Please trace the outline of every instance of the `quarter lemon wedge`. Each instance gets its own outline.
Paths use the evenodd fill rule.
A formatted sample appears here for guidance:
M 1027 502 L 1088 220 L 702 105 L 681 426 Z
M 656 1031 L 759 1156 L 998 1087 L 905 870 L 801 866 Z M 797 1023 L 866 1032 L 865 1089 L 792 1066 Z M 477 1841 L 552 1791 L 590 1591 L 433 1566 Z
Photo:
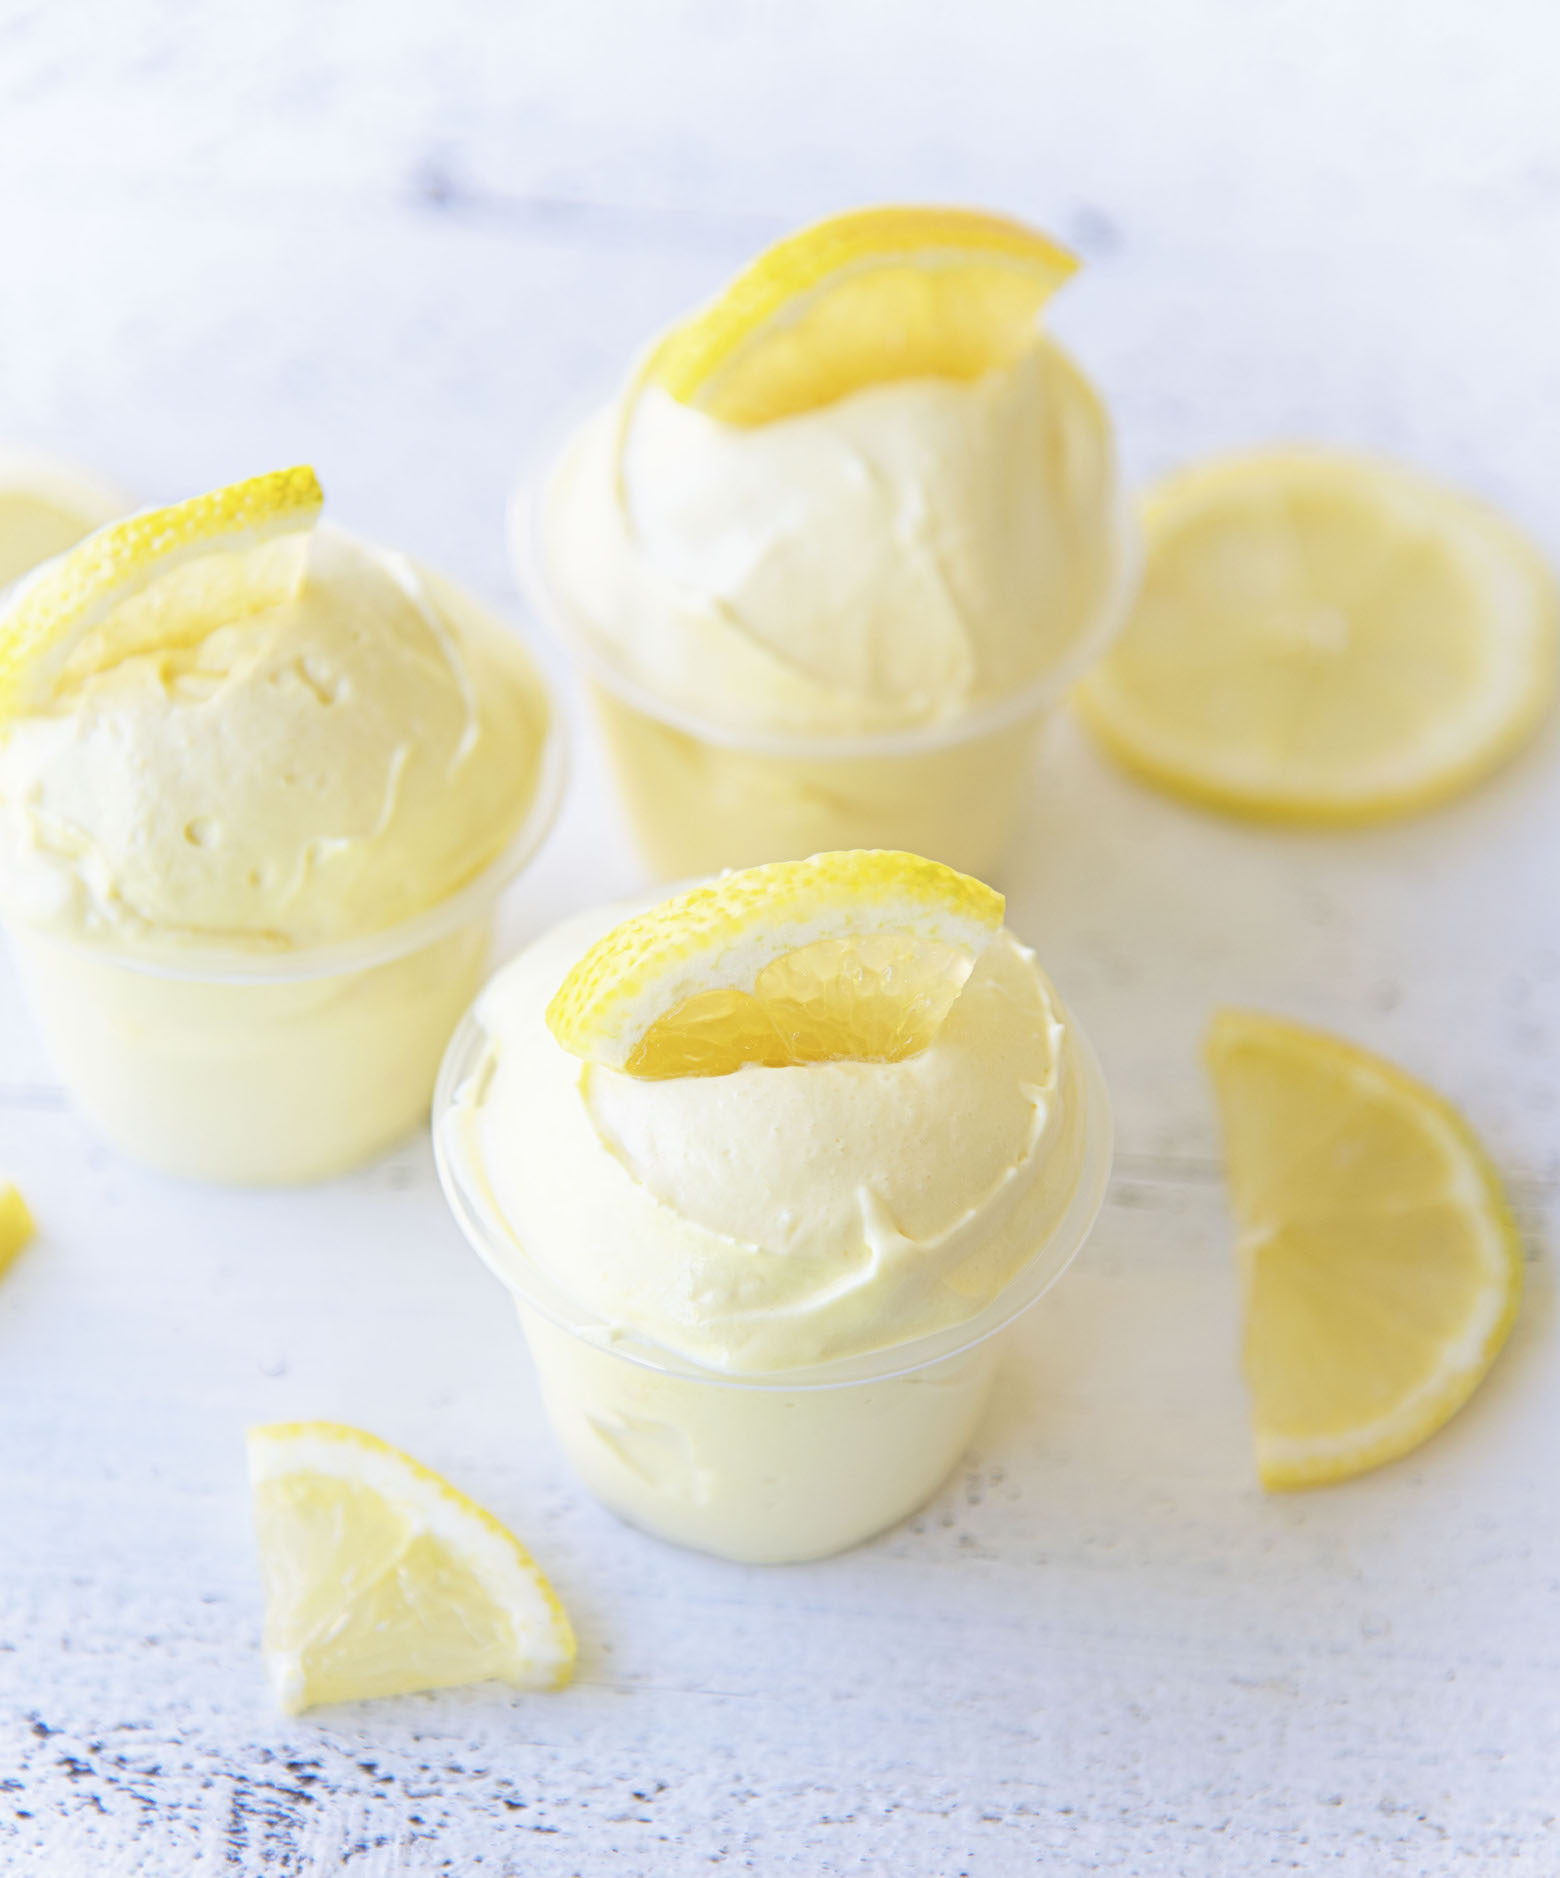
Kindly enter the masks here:
M 278 1704 L 288 1714 L 322 1703 L 373 1698 L 495 1679 L 525 1688 L 550 1689 L 568 1682 L 575 1655 L 574 1636 L 563 1608 L 525 1549 L 484 1510 L 408 1456 L 358 1429 L 323 1422 L 266 1425 L 249 1431 L 249 1455 L 255 1525 L 266 1596 L 265 1650 Z
M 748 1064 L 775 1066 L 830 1060 L 900 1060 L 928 1046 L 982 951 L 1003 923 L 1004 899 L 994 890 L 941 864 L 895 851 L 845 851 L 730 873 L 632 918 L 603 937 L 573 967 L 547 1009 L 547 1023 L 560 1044 L 575 1055 L 646 1079 L 730 1073 Z
M 1532 733 L 1554 694 L 1557 664 L 1557 595 L 1552 573 L 1531 543 L 1501 516 L 1463 495 L 1387 464 L 1318 452 L 1283 452 L 1235 458 L 1175 474 L 1152 491 L 1146 503 L 1147 566 L 1138 603 L 1120 640 L 1074 695 L 1084 721 L 1125 765 L 1167 788 L 1228 810 L 1293 821 L 1355 822 L 1419 808 L 1458 791 L 1496 767 Z
M 1288 1489 L 1333 1483 L 1367 1471 L 1416 1447 L 1461 1407 L 1487 1371 L 1511 1327 L 1521 1292 L 1521 1245 L 1498 1178 L 1467 1124 L 1439 1097 L 1392 1065 L 1329 1035 L 1259 1014 L 1228 1010 L 1215 1017 L 1207 1053 L 1222 1112 L 1245 1295 L 1245 1366 L 1252 1394 L 1257 1463 L 1264 1487 Z
M 5 1273 L 34 1235 L 35 1229 L 33 1218 L 22 1194 L 14 1184 L 0 1181 L 0 1276 Z
M 141 512 L 101 528 L 23 580 L 0 612 L 0 717 L 44 707 L 57 687 L 137 651 L 181 646 L 208 632 L 214 620 L 231 621 L 286 600 L 296 589 L 302 563 L 279 539 L 313 527 L 324 499 L 313 470 L 301 467 L 258 477 L 167 508 Z
M 716 300 L 665 336 L 647 357 L 638 383 L 656 383 L 676 399 L 733 425 L 755 426 L 823 406 L 864 386 L 918 375 L 971 379 L 1012 359 L 1030 336 L 1042 304 L 1078 269 L 1077 259 L 1044 235 L 1008 218 L 952 208 L 894 206 L 850 212 L 820 222 L 770 248 L 736 277 Z

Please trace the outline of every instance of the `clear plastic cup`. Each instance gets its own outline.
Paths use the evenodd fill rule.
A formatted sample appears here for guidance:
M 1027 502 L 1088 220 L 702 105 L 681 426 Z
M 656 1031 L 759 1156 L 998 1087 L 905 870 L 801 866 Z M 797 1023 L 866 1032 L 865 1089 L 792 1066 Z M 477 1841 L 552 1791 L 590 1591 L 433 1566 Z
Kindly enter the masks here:
M 998 871 L 1010 842 L 1041 735 L 1074 682 L 1101 656 L 1124 622 L 1138 587 L 1141 555 L 1137 529 L 1124 497 L 1118 503 L 1111 579 L 1097 614 L 1063 663 L 1031 684 L 958 720 L 899 732 L 845 736 L 766 735 L 734 730 L 705 720 L 657 697 L 616 666 L 548 577 L 544 542 L 548 481 L 517 496 L 510 513 L 511 551 L 528 604 L 585 676 L 629 822 L 650 868 L 665 880 L 843 849 L 887 848 L 919 853 L 984 879 Z
M 560 807 L 566 765 L 564 721 L 538 670 L 533 672 L 550 710 L 535 790 L 524 820 L 499 858 L 455 894 L 410 920 L 352 941 L 271 955 L 220 948 L 143 952 L 75 941 L 16 921 L 8 928 L 13 953 L 54 1062 L 79 1111 L 113 1145 L 158 1171 L 203 1180 L 248 1184 L 296 1183 L 341 1173 L 392 1144 L 427 1114 L 440 1060 L 450 1035 L 484 979 L 497 900 L 542 845 Z
M 434 1103 L 434 1146 L 446 1198 L 471 1245 L 513 1294 L 554 1434 L 589 1489 L 614 1513 L 663 1539 L 732 1560 L 756 1563 L 798 1562 L 842 1551 L 899 1522 L 935 1493 L 969 1443 L 989 1397 L 1007 1331 L 1071 1263 L 1087 1237 L 1103 1199 L 1110 1172 L 1112 1128 L 1108 1095 L 1095 1055 L 1075 1025 L 1085 1126 L 1084 1160 L 1076 1190 L 1055 1229 L 1012 1282 L 975 1317 L 942 1332 L 860 1356 L 794 1371 L 735 1374 L 703 1367 L 591 1315 L 519 1249 L 454 1123 L 464 1095 L 485 1072 L 490 1042 L 475 1012 L 463 1019 L 445 1058 Z

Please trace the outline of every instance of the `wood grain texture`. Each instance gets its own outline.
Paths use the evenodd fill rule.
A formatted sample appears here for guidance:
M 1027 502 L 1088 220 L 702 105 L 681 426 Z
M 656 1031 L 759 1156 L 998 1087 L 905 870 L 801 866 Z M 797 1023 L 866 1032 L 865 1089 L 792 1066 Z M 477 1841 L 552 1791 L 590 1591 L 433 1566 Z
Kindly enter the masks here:
M 1048 746 L 1008 881 L 1013 914 L 1097 1039 L 1117 1102 L 1123 1155 L 1102 1226 L 1077 1270 L 1026 1326 L 976 1450 L 926 1513 L 858 1553 L 808 1568 L 745 1569 L 676 1552 L 619 1526 L 581 1493 L 550 1444 L 509 1311 L 448 1220 L 422 1140 L 349 1179 L 295 1194 L 225 1194 L 155 1180 L 99 1146 L 69 1112 L 9 975 L 0 970 L 0 1165 L 22 1180 L 42 1230 L 0 1289 L 0 1870 L 116 1878 L 227 1874 L 1011 1874 L 1485 1873 L 1550 1878 L 1560 1864 L 1560 1585 L 1552 1436 L 1560 1406 L 1551 1246 L 1560 1205 L 1560 731 L 1475 795 L 1428 818 L 1354 835 L 1270 834 L 1184 809 L 1120 777 L 1065 723 Z M 284 0 L 251 10 L 0 2 L 0 441 L 77 456 L 155 500 L 292 460 L 314 460 L 340 520 L 425 557 L 515 611 L 499 527 L 506 495 L 652 330 L 788 224 L 852 201 L 920 196 L 986 202 L 1055 227 L 1089 262 L 1056 321 L 1112 400 L 1136 477 L 1209 449 L 1292 435 L 1392 451 L 1488 494 L 1556 550 L 1553 418 L 1560 395 L 1560 144 L 1549 81 L 1560 33 L 1543 4 L 1187 4 L 713 7 Z M 1236 1000 L 1331 1025 L 1430 1079 L 1467 1110 L 1509 1177 L 1530 1241 L 1530 1294 L 1510 1350 L 1466 1413 L 1409 1461 L 1329 1493 L 1264 1498 L 1249 1466 L 1216 1132 L 1196 1048 L 1211 1007 Z M 280 1719 L 265 1695 L 241 1453 L 245 1423 L 294 1415 L 344 1418 L 407 1447 L 511 1522 L 555 1581 L 583 1638 L 580 1681 L 557 1698 L 477 1689 Z M 588 738 L 560 830 L 507 909 L 506 945 L 637 878 Z

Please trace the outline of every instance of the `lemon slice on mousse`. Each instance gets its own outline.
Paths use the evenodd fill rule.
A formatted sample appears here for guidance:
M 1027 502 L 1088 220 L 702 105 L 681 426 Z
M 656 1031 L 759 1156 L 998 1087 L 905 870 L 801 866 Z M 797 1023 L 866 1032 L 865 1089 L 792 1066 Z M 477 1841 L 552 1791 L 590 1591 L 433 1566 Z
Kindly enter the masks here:
M 692 890 L 621 924 L 591 947 L 571 970 L 547 1009 L 547 1023 L 557 1041 L 572 1054 L 647 1079 L 728 1074 L 749 1063 L 775 1066 L 833 1060 L 898 1061 L 929 1045 L 980 954 L 1001 927 L 1005 902 L 996 891 L 941 864 L 894 851 L 849 851 L 746 869 Z
M 647 355 L 635 387 L 655 384 L 679 401 L 732 425 L 755 426 L 819 408 L 860 387 L 923 375 L 972 379 L 1013 359 L 1030 337 L 1041 306 L 1079 267 L 1076 258 L 1041 233 L 1004 217 L 954 208 L 899 206 L 854 211 L 822 221 L 774 245 L 746 268 L 710 305 L 669 332 Z
M 427 1468 L 373 1436 L 351 1427 L 318 1422 L 260 1426 L 248 1434 L 254 1520 L 266 1596 L 265 1650 L 278 1703 L 289 1714 L 316 1704 L 415 1692 L 494 1678 L 530 1690 L 558 1688 L 570 1678 L 575 1654 L 574 1635 L 561 1605 L 528 1553 L 498 1521 Z
M 167 508 L 140 512 L 102 528 L 19 583 L 0 615 L 0 717 L 45 707 L 56 689 L 141 649 L 175 647 L 203 636 L 214 618 L 232 620 L 263 610 L 294 595 L 303 564 L 292 538 L 314 526 L 324 499 L 312 469 L 299 467 L 254 478 Z
M 1462 1406 L 1487 1371 L 1509 1331 L 1521 1293 L 1521 1245 L 1497 1176 L 1465 1121 L 1442 1099 L 1389 1063 L 1328 1035 L 1256 1013 L 1226 1010 L 1214 1020 L 1207 1052 L 1225 1124 L 1230 1189 L 1245 1289 L 1245 1364 L 1252 1394 L 1257 1458 L 1263 1486 L 1283 1490 L 1341 1481 L 1402 1455 L 1426 1439 Z
M 1240 813 L 1300 822 L 1349 823 L 1412 810 L 1455 793 L 1499 765 L 1531 734 L 1552 699 L 1557 671 L 1557 597 L 1553 575 L 1535 548 L 1504 517 L 1459 493 L 1382 462 L 1294 450 L 1233 458 L 1174 474 L 1151 492 L 1145 508 L 1148 561 L 1138 603 L 1119 641 L 1074 693 L 1077 709 L 1104 745 L 1129 768 L 1173 791 Z

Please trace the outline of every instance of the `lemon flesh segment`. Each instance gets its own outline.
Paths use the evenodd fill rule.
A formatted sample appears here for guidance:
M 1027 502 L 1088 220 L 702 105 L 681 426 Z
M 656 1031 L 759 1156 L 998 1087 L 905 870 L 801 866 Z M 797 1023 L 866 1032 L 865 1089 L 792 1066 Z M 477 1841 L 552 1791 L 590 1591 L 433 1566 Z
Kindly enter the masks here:
M 328 1422 L 258 1426 L 248 1434 L 254 1520 L 266 1597 L 265 1652 L 278 1703 L 287 1714 L 323 1703 L 374 1698 L 495 1679 L 523 1688 L 550 1689 L 568 1682 L 576 1653 L 573 1633 L 562 1607 L 525 1549 L 485 1511 L 413 1459 L 362 1431 Z
M 939 863 L 895 851 L 844 851 L 730 873 L 640 914 L 604 935 L 573 967 L 546 1010 L 548 1026 L 562 1047 L 583 1059 L 643 1077 L 726 1074 L 748 1063 L 775 1065 L 844 1058 L 893 1061 L 929 1044 L 977 958 L 1001 927 L 1005 902 L 996 891 Z
M 0 1276 L 5 1273 L 34 1235 L 35 1227 L 31 1213 L 22 1194 L 14 1184 L 0 1181 Z
M 291 598 L 301 576 L 301 560 L 292 543 L 279 542 L 314 526 L 324 499 L 312 469 L 300 467 L 255 478 L 167 508 L 142 512 L 101 528 L 21 582 L 0 614 L 0 717 L 45 707 L 56 690 L 136 652 L 189 645 L 212 628 Z
M 732 425 L 755 426 L 822 407 L 864 386 L 912 377 L 972 379 L 1012 360 L 1031 336 L 1041 306 L 1077 270 L 1077 259 L 1041 233 L 1006 218 L 965 210 L 903 206 L 856 211 L 823 221 L 773 246 L 743 271 L 713 303 L 668 334 L 648 356 L 637 383 L 654 383 L 680 401 Z
M 1121 638 L 1074 694 L 1080 714 L 1109 750 L 1131 769 L 1176 792 L 1237 812 L 1294 821 L 1351 822 L 1412 810 L 1457 792 L 1499 765 L 1536 727 L 1555 692 L 1559 614 L 1554 576 L 1532 544 L 1503 518 L 1464 495 L 1384 463 L 1293 451 L 1232 459 L 1174 475 L 1151 492 L 1144 513 L 1148 560 L 1137 605 Z
M 1252 1395 L 1257 1466 L 1265 1488 L 1292 1489 L 1344 1480 L 1406 1453 L 1448 1421 L 1482 1379 L 1507 1335 L 1520 1298 L 1521 1244 L 1497 1175 L 1467 1125 L 1442 1099 L 1392 1065 L 1331 1036 L 1254 1013 L 1227 1010 L 1213 1022 L 1207 1053 L 1222 1113 L 1245 1299 L 1245 1366 Z

